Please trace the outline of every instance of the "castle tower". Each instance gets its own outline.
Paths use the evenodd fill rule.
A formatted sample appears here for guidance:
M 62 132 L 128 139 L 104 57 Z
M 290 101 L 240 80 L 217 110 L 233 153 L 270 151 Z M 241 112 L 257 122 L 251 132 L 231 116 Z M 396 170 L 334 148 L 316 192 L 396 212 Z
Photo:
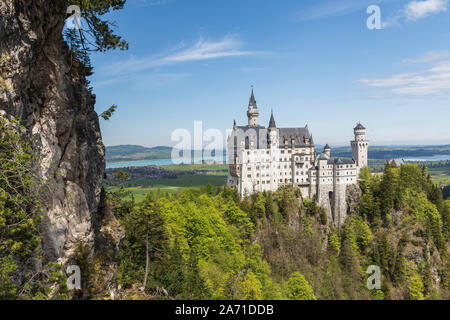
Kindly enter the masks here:
M 354 141 L 351 141 L 352 153 L 353 160 L 354 160 L 358 169 L 368 166 L 368 152 L 369 142 L 365 136 L 366 132 L 366 128 L 359 122 L 354 129 L 354 133 L 355 137 Z
M 331 149 L 327 143 L 326 146 L 324 148 L 324 154 L 327 159 L 329 159 L 331 156 Z
M 248 112 L 247 110 L 248 124 L 250 126 L 258 126 L 258 121 L 259 111 L 257 108 L 257 106 L 253 91 L 253 89 L 252 88 L 251 96 L 249 101 Z

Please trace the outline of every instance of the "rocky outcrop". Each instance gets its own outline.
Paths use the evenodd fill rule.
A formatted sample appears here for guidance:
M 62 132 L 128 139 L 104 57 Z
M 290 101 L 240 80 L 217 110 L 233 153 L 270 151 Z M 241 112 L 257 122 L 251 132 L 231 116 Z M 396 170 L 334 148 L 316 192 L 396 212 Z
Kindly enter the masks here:
M 359 213 L 359 207 L 360 201 L 362 194 L 361 190 L 358 184 L 351 184 L 346 187 L 346 201 L 347 213 L 348 215 L 352 214 Z
M 34 149 L 39 154 L 38 167 L 46 186 L 40 197 L 44 206 L 42 229 L 43 248 L 47 260 L 65 263 L 71 258 L 75 249 L 79 242 L 86 242 L 92 249 L 94 242 L 94 228 L 100 197 L 105 165 L 104 149 L 99 126 L 98 116 L 94 109 L 95 96 L 87 90 L 86 79 L 77 72 L 78 62 L 69 54 L 69 50 L 62 37 L 66 10 L 64 1 L 56 0 L 1 0 L 0 5 L 0 107 L 7 115 L 19 118 L 26 128 Z

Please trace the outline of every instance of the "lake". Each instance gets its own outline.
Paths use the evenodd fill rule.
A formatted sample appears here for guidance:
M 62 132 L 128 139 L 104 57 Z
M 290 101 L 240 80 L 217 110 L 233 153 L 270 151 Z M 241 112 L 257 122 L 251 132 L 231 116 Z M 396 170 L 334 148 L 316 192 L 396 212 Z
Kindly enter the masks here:
M 135 166 L 135 167 L 155 165 L 156 166 L 160 166 L 178 164 L 183 164 L 202 163 L 202 161 L 212 162 L 221 163 L 219 162 L 225 163 L 227 158 L 218 156 L 216 157 L 194 158 L 187 158 L 177 159 L 174 161 L 171 159 L 163 159 L 143 160 L 127 161 L 121 162 L 107 163 L 105 168 L 110 169 L 121 168 Z
M 174 163 L 172 159 L 163 159 L 143 160 L 127 161 L 121 162 L 107 163 L 106 166 L 107 169 L 112 168 L 121 168 L 134 166 L 138 167 L 143 166 L 148 166 L 153 165 L 160 166 L 177 164 L 186 163 L 184 164 L 198 163 L 202 163 L 202 159 L 208 162 L 225 163 L 226 161 L 225 157 L 218 156 L 217 157 L 195 158 L 193 159 L 189 158 L 177 159 Z M 433 155 L 435 156 L 423 157 L 407 157 L 396 159 L 397 163 L 402 163 L 402 158 L 406 161 L 441 161 L 450 160 L 450 155 Z
M 432 155 L 434 156 L 422 157 L 405 157 L 397 159 L 394 159 L 398 162 L 396 163 L 402 163 L 402 159 L 406 161 L 412 161 L 416 162 L 423 161 L 443 161 L 450 160 L 450 155 Z

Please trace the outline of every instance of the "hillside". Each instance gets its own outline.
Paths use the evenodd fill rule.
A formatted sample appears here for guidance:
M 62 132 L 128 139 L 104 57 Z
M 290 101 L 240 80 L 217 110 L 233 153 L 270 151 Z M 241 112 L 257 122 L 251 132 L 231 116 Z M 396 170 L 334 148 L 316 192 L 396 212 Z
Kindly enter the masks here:
M 406 164 L 397 168 L 386 166 L 383 175 L 371 176 L 369 170 L 362 170 L 360 187 L 360 201 L 352 204 L 351 213 L 340 229 L 329 222 L 325 213 L 315 202 L 302 198 L 300 191 L 291 187 L 283 187 L 275 192 L 263 192 L 241 199 L 231 188 L 204 186 L 197 189 L 188 189 L 172 194 L 163 192 L 149 195 L 139 204 L 135 204 L 124 189 L 110 191 L 109 196 L 111 209 L 126 233 L 119 256 L 116 277 L 122 289 L 117 293 L 120 298 L 159 299 L 372 299 L 449 299 L 450 262 L 449 257 L 450 215 L 440 189 L 432 183 L 426 171 L 413 164 Z M 89 270 L 102 270 L 102 256 L 81 263 L 88 266 L 89 292 L 89 298 L 100 298 L 107 294 L 101 286 L 102 275 Z M 368 290 L 366 286 L 367 275 L 365 271 L 369 265 L 379 266 L 382 274 L 380 290 Z M 153 267 L 146 273 L 146 249 L 148 242 L 152 244 L 149 263 Z

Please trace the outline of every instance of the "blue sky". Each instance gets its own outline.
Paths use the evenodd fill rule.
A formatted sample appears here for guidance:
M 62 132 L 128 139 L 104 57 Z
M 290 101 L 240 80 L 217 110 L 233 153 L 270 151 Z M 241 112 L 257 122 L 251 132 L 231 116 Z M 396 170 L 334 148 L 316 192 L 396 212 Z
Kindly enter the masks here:
M 176 145 L 170 138 L 173 131 L 181 127 L 192 131 L 196 120 L 203 121 L 203 129 L 215 128 L 225 132 L 236 118 L 237 124 L 247 124 L 246 112 L 252 84 L 260 112 L 260 123 L 267 126 L 272 108 L 278 127 L 309 126 L 317 144 L 347 145 L 352 136 L 352 129 L 359 120 L 368 128 L 368 138 L 375 144 L 437 144 L 450 143 L 450 4 L 448 0 L 387 0 L 381 1 L 349 0 L 128 0 L 125 9 L 108 15 L 118 24 L 118 33 L 130 42 L 130 50 L 95 54 L 91 57 L 96 73 L 90 78 L 97 98 L 96 111 L 101 112 L 113 103 L 120 107 L 109 122 L 100 120 L 105 145 L 136 144 L 147 146 Z M 366 23 L 368 6 L 374 4 L 381 8 L 382 29 L 368 30 Z

